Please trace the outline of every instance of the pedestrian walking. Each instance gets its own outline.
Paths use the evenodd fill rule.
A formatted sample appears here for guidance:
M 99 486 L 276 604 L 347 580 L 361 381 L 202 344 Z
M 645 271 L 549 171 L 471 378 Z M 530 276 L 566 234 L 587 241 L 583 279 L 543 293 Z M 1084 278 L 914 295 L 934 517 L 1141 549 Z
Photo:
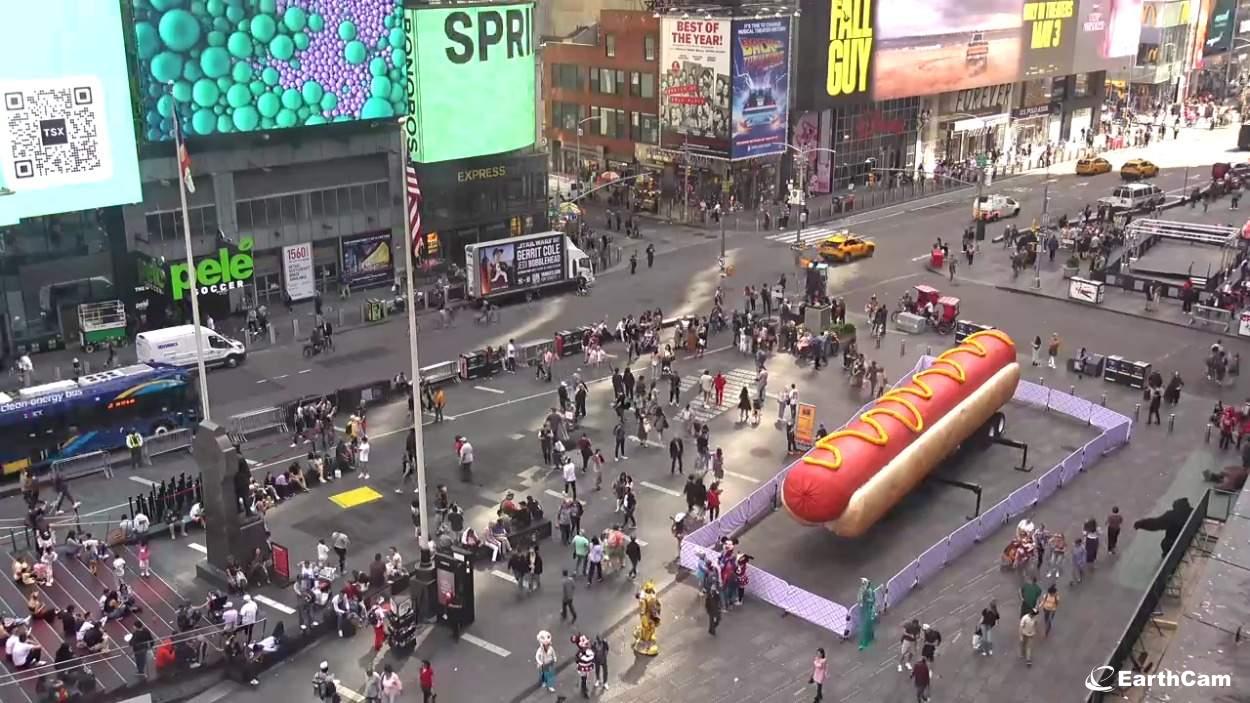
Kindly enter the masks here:
M 979 626 L 981 634 L 980 653 L 984 656 L 992 656 L 993 652 L 993 631 L 1000 618 L 996 600 L 992 599 L 987 607 L 982 610 Z
M 1071 560 L 1073 568 L 1072 577 L 1068 585 L 1073 586 L 1083 581 L 1083 576 L 1086 563 L 1086 559 L 1084 539 L 1082 535 L 1078 534 L 1073 543 Z
M 748 388 L 744 385 L 741 389 L 738 402 L 739 416 L 739 423 L 747 423 L 752 406 Z
M 1021 585 L 1019 590 L 1020 600 L 1020 614 L 1022 615 L 1037 608 L 1042 594 L 1042 589 L 1038 583 L 1036 576 L 1032 576 L 1028 581 Z
M 365 703 L 380 703 L 382 696 L 382 675 L 371 665 L 365 667 L 363 690 L 363 695 Z
M 1035 367 L 1040 365 L 1040 357 L 1042 345 L 1042 340 L 1040 336 L 1036 334 L 1031 346 L 1032 353 L 1031 354 L 1031 365 Z
M 566 458 L 564 465 L 562 467 L 562 471 L 564 483 L 564 492 L 575 500 L 577 499 L 577 470 L 572 458 Z
M 1056 369 L 1056 361 L 1060 351 L 1061 341 L 1057 332 L 1053 332 L 1050 338 L 1047 349 L 1047 367 L 1051 369 Z
M 1111 512 L 1107 517 L 1106 521 L 1107 537 L 1107 553 L 1115 556 L 1119 537 L 1122 527 L 1123 519 L 1118 506 L 1113 506 Z
M 1096 519 L 1090 518 L 1083 524 L 1083 534 L 1085 545 L 1085 549 L 1086 565 L 1087 569 L 1092 569 L 1096 561 L 1100 538 Z
M 897 671 L 902 672 L 905 666 L 910 671 L 913 667 L 913 662 L 916 656 L 918 640 L 922 632 L 918 619 L 914 619 L 903 624 L 900 640 L 899 658 L 897 664 Z
M 540 686 L 545 687 L 550 692 L 555 692 L 555 670 L 558 659 L 556 651 L 552 644 L 550 632 L 540 631 L 537 637 L 539 644 L 535 654 L 535 660 L 539 673 L 539 680 Z
M 931 676 L 930 670 L 926 662 L 921 659 L 912 670 L 910 675 L 915 686 L 917 703 L 928 703 L 929 699 Z
M 434 692 L 435 680 L 435 673 L 430 660 L 422 660 L 422 664 L 419 673 L 419 683 L 423 696 L 423 703 L 434 703 L 438 695 Z
M 704 590 L 704 605 L 708 618 L 708 633 L 713 636 L 717 634 L 716 630 L 721 620 L 722 614 L 722 598 L 718 584 L 712 583 L 711 587 Z
M 588 563 L 591 544 L 590 540 L 579 530 L 575 530 L 575 534 L 572 540 L 573 555 L 575 560 L 575 569 L 577 574 L 585 574 L 588 570 Z
M 127 638 L 132 650 L 137 673 L 140 679 L 148 679 L 147 668 L 151 660 L 151 654 L 154 637 L 141 620 L 137 620 L 132 631 Z
M 133 471 L 139 469 L 143 463 L 143 451 L 144 439 L 137 429 L 132 427 L 125 439 L 126 446 L 129 451 L 130 467 Z M 111 478 L 111 476 L 106 476 L 106 478 Z
M 1030 610 L 1022 614 L 1019 623 L 1020 656 L 1025 660 L 1027 666 L 1031 667 L 1032 663 L 1032 649 L 1033 639 L 1036 634 L 1036 611 Z
M 578 616 L 574 603 L 574 596 L 576 584 L 574 579 L 567 569 L 562 571 L 561 588 L 562 597 L 561 608 L 561 619 L 562 621 L 571 615 L 571 623 L 575 624 Z
M 473 447 L 466 437 L 459 437 L 460 443 L 458 451 L 458 461 L 460 469 L 460 477 L 463 482 L 471 482 L 472 478 L 472 465 L 474 460 Z
M 670 475 L 677 473 L 684 473 L 683 463 L 684 449 L 684 443 L 680 436 L 674 435 L 670 440 L 669 446 L 670 462 Z
M 623 510 L 622 527 L 627 527 L 631 526 L 636 529 L 637 525 L 635 513 L 637 506 L 637 496 L 630 485 L 627 489 L 623 501 Z
M 637 574 L 638 565 L 641 559 L 641 546 L 636 537 L 631 535 L 630 540 L 625 549 L 625 553 L 630 562 L 630 571 L 627 577 L 632 580 L 636 578 Z
M 1044 632 L 1044 636 L 1048 638 L 1053 626 L 1053 622 L 1058 608 L 1060 604 L 1060 599 L 1056 585 L 1052 583 L 1048 588 L 1046 592 L 1041 599 L 1041 610 L 1045 627 Z
M 921 659 L 927 661 L 930 672 L 935 672 L 935 666 L 936 652 L 942 641 L 942 637 L 939 631 L 927 624 L 922 625 L 921 648 Z
M 619 461 L 629 458 L 625 453 L 625 446 L 626 432 L 623 420 L 617 422 L 613 429 L 614 439 L 614 461 Z
M 334 551 L 338 558 L 338 569 L 340 574 L 346 574 L 346 563 L 347 551 L 350 545 L 350 538 L 344 533 L 340 531 L 334 531 L 330 537 L 330 543 Z
M 609 673 L 608 664 L 608 654 L 610 650 L 610 645 L 603 635 L 599 633 L 594 640 L 591 648 L 594 655 L 595 685 L 596 688 L 601 688 L 605 691 L 609 689 L 608 678 Z
M 368 464 L 370 456 L 371 447 L 366 435 L 361 435 L 356 448 L 356 460 L 360 470 L 358 475 L 362 480 L 366 480 L 370 478 L 368 471 Z
M 813 661 L 811 674 L 809 678 L 809 683 L 814 684 L 816 688 L 815 698 L 812 703 L 820 703 L 823 699 L 823 684 L 827 675 L 827 659 L 825 650 L 819 647 Z
M 382 693 L 382 697 L 385 703 L 396 703 L 403 691 L 403 684 L 401 679 L 391 664 L 387 663 L 384 667 L 381 679 Z
M 446 404 L 446 396 L 442 388 L 435 389 L 433 397 L 434 422 L 440 423 L 444 421 L 444 411 Z
M 597 536 L 591 539 L 590 549 L 587 558 L 587 564 L 586 575 L 588 588 L 594 581 L 603 582 L 603 577 L 602 563 L 605 555 L 605 549 L 599 537 Z

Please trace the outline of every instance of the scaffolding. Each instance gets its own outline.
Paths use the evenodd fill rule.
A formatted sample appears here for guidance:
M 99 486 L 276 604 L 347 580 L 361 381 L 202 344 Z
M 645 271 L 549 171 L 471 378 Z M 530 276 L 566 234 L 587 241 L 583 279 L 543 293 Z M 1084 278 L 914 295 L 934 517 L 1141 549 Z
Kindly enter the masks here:
M 84 352 L 90 352 L 111 342 L 122 343 L 126 337 L 126 314 L 124 302 L 117 300 L 110 300 L 80 304 L 78 308 L 80 341 Z

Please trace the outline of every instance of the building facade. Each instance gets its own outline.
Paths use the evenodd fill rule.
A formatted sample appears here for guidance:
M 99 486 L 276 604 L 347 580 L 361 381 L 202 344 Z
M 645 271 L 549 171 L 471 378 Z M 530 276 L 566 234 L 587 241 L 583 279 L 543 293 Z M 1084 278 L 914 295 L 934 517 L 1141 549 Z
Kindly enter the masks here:
M 585 172 L 626 167 L 634 163 L 639 152 L 659 143 L 658 101 L 659 21 L 650 11 L 603 10 L 597 25 L 577 31 L 566 39 L 546 42 L 543 52 L 543 71 L 545 131 L 554 170 L 572 175 L 580 168 Z

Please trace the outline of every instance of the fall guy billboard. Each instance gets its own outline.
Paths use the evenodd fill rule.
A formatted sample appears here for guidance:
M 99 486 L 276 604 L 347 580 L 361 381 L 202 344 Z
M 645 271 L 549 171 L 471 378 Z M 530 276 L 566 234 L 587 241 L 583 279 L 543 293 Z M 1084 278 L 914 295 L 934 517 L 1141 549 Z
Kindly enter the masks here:
M 738 21 L 734 23 L 732 48 L 732 99 L 731 158 L 740 159 L 782 153 L 785 149 L 788 120 L 789 77 L 788 58 L 789 54 L 790 18 L 767 19 Z

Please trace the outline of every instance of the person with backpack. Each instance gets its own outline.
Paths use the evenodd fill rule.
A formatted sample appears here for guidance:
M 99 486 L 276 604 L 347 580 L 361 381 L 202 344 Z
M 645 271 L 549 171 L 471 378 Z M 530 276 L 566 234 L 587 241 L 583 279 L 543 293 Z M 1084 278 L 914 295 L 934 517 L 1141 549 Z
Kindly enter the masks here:
M 313 691 L 315 696 L 323 703 L 341 703 L 341 698 L 337 691 L 337 687 L 334 678 L 330 672 L 328 662 L 321 661 L 318 672 L 313 676 Z

